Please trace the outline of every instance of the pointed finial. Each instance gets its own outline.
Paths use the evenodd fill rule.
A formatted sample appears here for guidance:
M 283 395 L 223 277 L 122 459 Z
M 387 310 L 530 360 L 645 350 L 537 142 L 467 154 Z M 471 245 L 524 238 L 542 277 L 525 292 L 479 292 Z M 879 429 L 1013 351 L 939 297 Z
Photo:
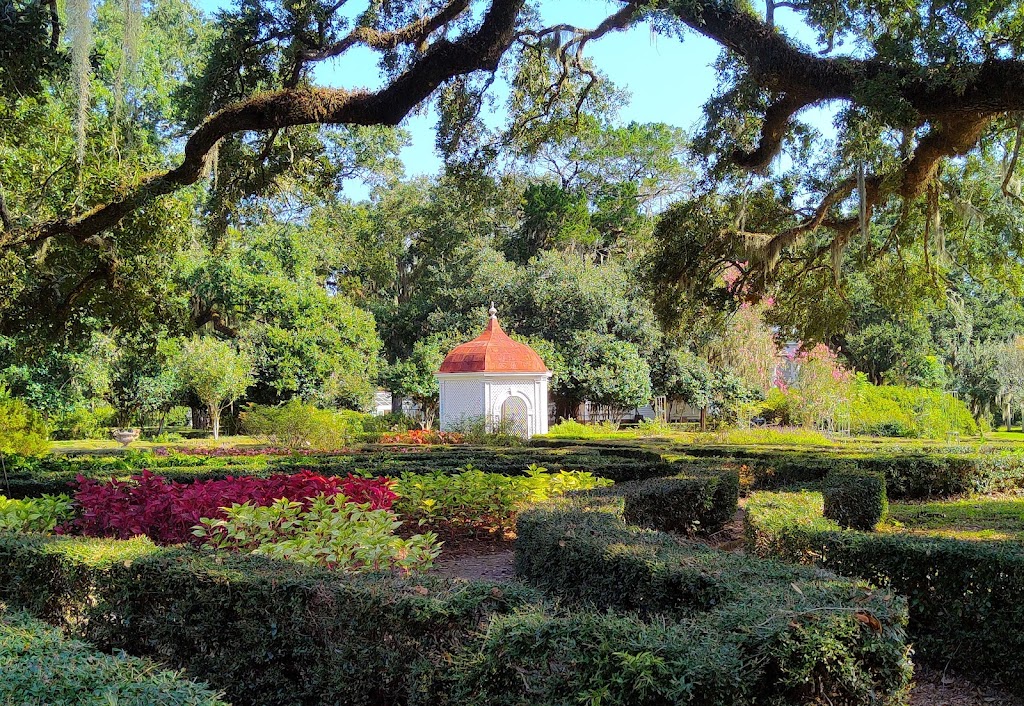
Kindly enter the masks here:
M 491 319 L 496 319 L 497 310 L 496 309 L 493 301 L 492 301 L 489 309 L 488 312 Z

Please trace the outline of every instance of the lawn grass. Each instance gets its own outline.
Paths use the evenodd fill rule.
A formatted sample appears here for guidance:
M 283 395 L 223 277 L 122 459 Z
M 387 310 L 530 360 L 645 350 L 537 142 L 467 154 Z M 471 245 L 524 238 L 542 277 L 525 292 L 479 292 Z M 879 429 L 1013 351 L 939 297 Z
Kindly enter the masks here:
M 226 448 L 266 446 L 266 443 L 254 437 L 240 435 L 236 436 L 223 436 L 216 440 L 209 438 L 187 439 L 170 442 L 160 442 L 141 440 L 131 443 L 128 449 L 135 450 L 149 450 L 160 447 L 165 448 L 213 448 L 222 447 Z M 112 439 L 89 439 L 87 440 L 52 441 L 50 447 L 51 453 L 64 454 L 115 454 L 123 452 L 125 448 Z
M 914 534 L 974 540 L 1011 540 L 1024 542 L 1024 497 L 1008 495 L 998 496 L 980 496 L 963 499 L 934 502 L 902 504 L 891 504 L 888 518 L 880 525 L 879 530 L 885 532 L 905 532 Z

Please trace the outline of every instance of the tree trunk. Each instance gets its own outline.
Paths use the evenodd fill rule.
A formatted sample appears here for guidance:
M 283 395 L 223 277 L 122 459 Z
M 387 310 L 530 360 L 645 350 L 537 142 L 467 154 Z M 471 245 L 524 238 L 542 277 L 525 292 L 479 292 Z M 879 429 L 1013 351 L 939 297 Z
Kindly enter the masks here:
M 703 406 L 700 410 L 700 427 L 701 431 L 706 431 L 707 425 L 707 406 Z
M 1005 416 L 1004 420 L 1006 427 L 1007 432 L 1012 431 L 1012 419 L 1011 406 L 1006 403 L 1004 412 Z
M 209 413 L 213 436 L 215 440 L 219 438 L 220 422 L 221 411 L 218 405 L 213 404 L 209 406 Z

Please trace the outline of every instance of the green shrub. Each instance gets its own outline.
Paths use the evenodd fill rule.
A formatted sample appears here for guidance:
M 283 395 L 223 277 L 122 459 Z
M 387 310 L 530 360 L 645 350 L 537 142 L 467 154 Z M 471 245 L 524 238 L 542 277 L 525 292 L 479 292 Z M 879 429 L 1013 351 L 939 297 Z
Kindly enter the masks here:
M 863 379 L 854 384 L 851 405 L 851 433 L 884 436 L 942 438 L 951 433 L 973 435 L 978 433 L 978 426 L 964 402 L 941 390 L 891 385 L 874 386 Z
M 343 495 L 331 497 L 317 496 L 306 510 L 303 503 L 282 498 L 271 505 L 262 507 L 247 503 L 226 508 L 224 518 L 214 519 L 204 518 L 194 532 L 207 546 L 220 551 L 238 551 L 315 566 L 322 566 L 342 572 L 373 572 L 391 570 L 411 571 L 428 569 L 441 550 L 433 532 L 401 539 L 395 532 L 403 524 L 392 511 L 348 502 Z
M 394 505 L 396 512 L 421 524 L 444 523 L 456 527 L 496 530 L 506 530 L 513 522 L 517 510 L 529 503 L 539 502 L 575 490 L 584 490 L 610 485 L 611 481 L 597 477 L 585 472 L 549 472 L 544 468 L 532 464 L 523 475 L 511 476 L 494 473 L 485 473 L 471 467 L 461 473 L 403 474 L 395 484 L 395 490 L 399 496 Z
M 526 445 L 526 439 L 516 432 L 511 420 L 493 420 L 489 423 L 484 417 L 477 417 L 464 419 L 450 431 L 461 435 L 463 443 L 479 446 L 517 447 Z
M 630 527 L 621 520 L 623 500 L 614 488 L 571 497 L 521 513 L 517 526 L 516 573 L 532 585 L 570 604 L 603 611 L 616 609 L 651 617 L 648 628 L 656 634 L 658 624 L 675 636 L 645 656 L 643 648 L 625 649 L 602 641 L 602 632 L 579 631 L 584 623 L 574 621 L 563 627 L 568 633 L 526 625 L 509 635 L 500 632 L 505 620 L 498 621 L 490 634 L 506 646 L 500 656 L 511 665 L 506 669 L 492 662 L 490 671 L 511 682 L 515 671 L 539 669 L 551 646 L 557 645 L 559 658 L 567 659 L 574 645 L 578 655 L 571 663 L 596 661 L 611 672 L 631 674 L 631 668 L 655 669 L 652 678 L 690 672 L 698 655 L 708 655 L 698 680 L 713 684 L 734 669 L 735 684 L 747 703 L 803 703 L 824 693 L 833 704 L 900 703 L 910 673 L 904 634 L 906 604 L 892 594 L 827 574 L 710 549 L 706 545 L 678 540 L 662 533 Z M 680 686 L 670 678 L 655 688 L 663 703 L 673 703 L 672 690 Z M 726 687 L 719 702 L 717 692 L 705 692 L 710 703 L 735 703 L 735 693 Z M 531 628 L 535 645 L 544 647 L 531 656 L 527 646 Z M 541 683 L 555 695 L 562 686 Z M 563 679 L 575 679 L 570 668 L 561 675 Z M 692 648 L 689 658 L 677 653 Z M 610 652 L 622 653 L 617 661 Z
M 52 427 L 51 438 L 59 440 L 110 439 L 110 428 L 115 425 L 117 411 L 109 405 L 101 405 L 94 408 L 78 406 L 64 413 L 58 415 L 50 420 Z
M 362 475 L 398 477 L 405 473 L 454 475 L 464 472 L 468 464 L 485 472 L 514 476 L 524 475 L 531 463 L 552 471 L 582 471 L 617 482 L 678 474 L 680 467 L 663 461 L 659 454 L 635 448 L 590 447 L 569 445 L 564 448 L 524 448 L 506 449 L 462 447 L 415 449 L 396 453 L 388 448 L 338 454 L 309 452 L 284 455 L 212 456 L 171 453 L 160 455 L 147 451 L 129 451 L 124 454 L 91 456 L 87 455 L 65 456 L 52 454 L 42 457 L 11 457 L 7 459 L 9 485 L 5 495 L 19 498 L 66 492 L 78 474 L 97 479 L 126 478 L 148 468 L 171 480 L 183 482 L 243 475 L 265 476 L 274 473 L 292 473 L 304 469 L 323 475 Z
M 280 406 L 248 405 L 241 414 L 242 425 L 246 433 L 288 448 L 339 449 L 351 444 L 363 429 L 364 419 L 368 416 L 358 412 L 323 410 L 295 398 Z
M 1024 547 L 1016 542 L 981 542 L 908 535 L 843 531 L 836 523 L 821 516 L 823 501 L 820 493 L 756 493 L 748 499 L 745 532 L 748 550 L 753 554 L 815 564 L 844 575 L 861 577 L 908 597 L 910 610 L 909 632 L 917 652 L 925 661 L 942 669 L 948 666 L 989 679 L 998 679 L 1018 693 L 1024 693 L 1024 665 L 1019 658 L 1024 652 L 1024 633 L 1019 629 L 1024 620 Z
M 902 625 L 904 605 L 884 592 L 812 571 L 681 545 L 659 533 L 637 533 L 677 553 L 654 557 L 666 577 L 677 571 L 696 576 L 704 569 L 705 596 L 681 583 L 693 609 L 645 620 L 636 615 L 550 605 L 525 585 L 454 581 L 425 576 L 412 580 L 376 575 L 342 577 L 333 572 L 250 556 L 231 556 L 218 560 L 193 550 L 155 547 L 146 541 L 84 540 L 80 538 L 0 535 L 0 599 L 66 624 L 102 648 L 155 656 L 224 689 L 232 702 L 279 706 L 303 703 L 518 706 L 595 702 L 615 706 L 675 703 L 726 706 L 737 703 L 817 704 L 823 695 L 841 706 L 901 704 L 910 676 Z M 642 589 L 646 578 L 638 573 L 633 582 Z
M 909 450 L 900 452 L 886 450 L 875 452 L 862 451 L 821 453 L 800 450 L 752 449 L 715 445 L 699 447 L 687 447 L 687 453 L 699 458 L 714 458 L 718 463 L 727 460 L 746 467 L 743 475 L 745 487 L 756 489 L 777 489 L 809 484 L 819 484 L 833 470 L 862 470 L 880 473 L 884 476 L 889 497 L 911 499 L 948 496 L 974 492 L 981 493 L 1008 490 L 1024 485 L 1024 452 L 982 452 L 973 450 L 962 452 Z
M 175 672 L 163 671 L 147 660 L 118 655 L 101 654 L 85 643 L 65 638 L 60 631 L 22 613 L 0 613 L 0 692 L 0 704 L 44 704 L 48 706 L 150 706 L 228 706 L 211 691 Z
M 396 413 L 392 412 L 384 415 L 366 415 L 362 421 L 362 431 L 367 433 L 388 432 L 395 432 L 406 431 L 420 428 L 419 423 L 414 419 L 400 412 Z
M 48 436 L 49 430 L 42 416 L 31 408 L 22 400 L 10 397 L 7 388 L 0 382 L 0 455 L 14 454 L 25 455 L 39 455 L 47 452 L 49 447 Z
M 53 496 L 47 495 L 38 498 L 19 500 L 13 500 L 0 495 L 0 531 L 41 532 L 51 532 L 57 525 L 74 518 L 74 511 L 70 497 L 66 495 Z
M 739 484 L 739 476 L 734 470 L 724 472 L 650 479 L 624 488 L 624 518 L 628 523 L 663 531 L 711 533 L 717 531 L 734 516 L 737 507 Z
M 66 626 L 104 650 L 122 649 L 131 654 L 156 657 L 224 690 L 231 703 L 270 706 L 335 703 L 355 706 L 444 703 L 454 657 L 462 659 L 479 647 L 479 631 L 491 616 L 539 604 L 537 593 L 520 585 L 456 581 L 424 576 L 406 579 L 381 575 L 343 576 L 332 571 L 245 555 L 217 557 L 196 550 L 156 547 L 147 540 L 124 541 L 0 534 L 0 600 Z
M 834 520 L 843 527 L 867 531 L 871 531 L 885 516 L 888 510 L 885 480 L 881 474 L 869 471 L 851 470 L 833 470 L 826 477 L 823 488 L 824 506 L 823 513 L 825 517 Z

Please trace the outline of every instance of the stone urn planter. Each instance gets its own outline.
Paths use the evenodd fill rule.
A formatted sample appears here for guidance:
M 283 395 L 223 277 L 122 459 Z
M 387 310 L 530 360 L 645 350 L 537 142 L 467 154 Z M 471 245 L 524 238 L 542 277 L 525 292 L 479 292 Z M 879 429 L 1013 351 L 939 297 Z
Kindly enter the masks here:
M 132 429 L 120 429 L 112 431 L 112 437 L 120 444 L 125 447 L 138 440 L 140 436 L 141 430 L 137 428 Z

